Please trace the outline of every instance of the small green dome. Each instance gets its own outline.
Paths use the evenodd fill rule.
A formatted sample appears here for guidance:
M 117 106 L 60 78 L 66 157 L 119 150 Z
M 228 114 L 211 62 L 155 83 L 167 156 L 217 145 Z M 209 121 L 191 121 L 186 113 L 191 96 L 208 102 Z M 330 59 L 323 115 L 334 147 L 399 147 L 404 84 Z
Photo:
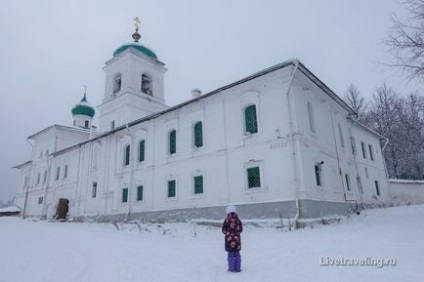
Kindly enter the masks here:
M 86 96 L 84 93 L 84 96 L 80 102 L 73 108 L 72 109 L 72 115 L 84 115 L 92 117 L 94 117 L 95 113 L 95 112 L 94 108 L 90 106 L 87 102 Z
M 131 47 L 143 53 L 148 56 L 157 60 L 157 56 L 156 55 L 153 51 L 146 47 L 136 42 L 133 42 L 122 45 L 113 52 L 113 56 L 117 56 L 118 55 L 127 49 Z

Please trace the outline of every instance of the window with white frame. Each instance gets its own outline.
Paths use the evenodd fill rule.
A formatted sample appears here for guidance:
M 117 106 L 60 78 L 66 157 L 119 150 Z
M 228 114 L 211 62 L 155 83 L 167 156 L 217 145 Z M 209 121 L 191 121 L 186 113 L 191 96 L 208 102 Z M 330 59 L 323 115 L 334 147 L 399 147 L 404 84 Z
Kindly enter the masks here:
M 363 158 L 366 159 L 367 157 L 366 151 L 365 144 L 364 142 L 361 142 L 361 146 Z
M 128 166 L 130 163 L 130 145 L 126 145 L 124 148 L 124 163 L 123 161 L 124 166 Z
M 321 171 L 322 173 L 322 163 L 316 163 L 314 167 L 315 175 L 316 185 L 318 186 L 322 186 Z
M 308 116 L 309 122 L 309 128 L 311 132 L 316 133 L 315 123 L 313 110 L 312 105 L 312 104 L 309 100 L 307 103 Z
M 361 178 L 360 176 L 357 176 L 357 182 L 358 188 L 361 194 L 363 194 L 363 190 Z
M 141 91 L 145 94 L 149 95 L 153 95 L 152 86 L 152 80 L 147 74 L 143 74 L 141 78 Z
M 193 178 L 194 190 L 194 194 L 203 194 L 203 177 L 202 175 L 198 175 Z
M 373 161 L 374 159 L 373 149 L 372 145 L 368 144 L 370 145 L 368 145 L 369 151 L 370 160 Z
M 177 140 L 176 131 L 175 129 L 173 130 L 171 130 L 168 135 L 168 151 L 171 155 L 176 153 L 177 144 Z
M 202 123 L 201 121 L 194 123 L 193 132 L 193 143 L 196 148 L 198 148 L 203 146 L 203 128 Z
M 351 183 L 350 182 L 350 178 L 349 174 L 345 174 L 345 179 L 346 187 L 347 191 L 351 191 L 351 186 L 350 188 Z
M 340 140 L 341 146 L 343 148 L 345 147 L 344 143 L 344 139 L 343 130 L 341 124 L 338 124 L 338 128 Z
M 376 180 L 373 182 L 375 183 L 376 195 L 379 196 L 381 195 L 380 190 L 379 182 Z
M 355 139 L 352 135 L 350 138 L 351 142 L 352 154 L 355 155 L 356 155 L 356 146 Z
M 260 188 L 261 186 L 261 185 L 260 166 L 255 166 L 253 167 L 249 167 L 246 169 L 247 179 L 248 188 Z
M 68 165 L 65 165 L 64 169 L 64 173 L 63 177 L 64 179 L 67 178 L 68 174 Z
M 138 160 L 139 162 L 143 162 L 145 159 L 145 140 L 141 140 L 139 141 L 138 152 Z
M 137 201 L 142 201 L 143 199 L 143 187 L 144 186 L 140 185 L 138 186 L 137 187 Z
M 116 73 L 118 74 L 115 74 L 113 82 L 113 94 L 114 94 L 118 93 L 121 89 L 122 83 L 122 75 L 120 73 Z
M 248 133 L 253 134 L 258 132 L 258 127 L 257 116 L 256 105 L 250 105 L 246 107 L 244 111 L 245 127 L 245 132 Z
M 59 180 L 60 178 L 60 167 L 59 165 L 56 169 L 56 180 Z
M 47 170 L 45 170 L 44 173 L 43 180 L 43 184 L 45 184 L 47 179 Z
M 96 198 L 97 194 L 97 182 L 93 182 L 92 187 L 92 191 L 91 196 L 92 198 Z
M 176 196 L 176 180 L 169 180 L 168 182 L 168 186 L 167 197 L 170 198 L 175 198 Z
M 122 203 L 127 203 L 128 201 L 128 188 L 124 188 L 123 190 L 122 188 Z

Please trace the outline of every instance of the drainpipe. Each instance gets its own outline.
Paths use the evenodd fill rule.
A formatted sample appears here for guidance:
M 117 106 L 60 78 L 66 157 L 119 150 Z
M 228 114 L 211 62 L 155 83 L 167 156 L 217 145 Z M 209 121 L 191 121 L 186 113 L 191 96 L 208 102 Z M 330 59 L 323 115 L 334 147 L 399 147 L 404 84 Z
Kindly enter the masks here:
M 45 185 L 45 189 L 43 205 L 43 215 L 45 212 L 45 216 L 46 220 L 48 220 L 47 215 L 50 204 L 47 204 L 48 191 L 49 187 L 50 179 L 50 173 L 52 158 L 48 156 L 47 157 L 47 167 L 46 172 L 47 170 L 46 177 L 46 183 L 42 183 Z M 43 177 L 44 179 L 44 174 Z
M 336 135 L 334 127 L 335 126 L 333 117 L 333 113 L 334 112 L 330 111 L 331 125 L 333 136 L 334 143 L 335 145 L 337 162 L 339 177 L 340 177 L 343 194 L 345 202 L 347 202 L 347 197 L 344 184 L 342 171 L 340 161 L 339 151 L 338 148 Z
M 355 167 L 356 175 L 356 180 L 358 186 L 359 184 L 358 179 L 360 179 L 356 155 L 357 157 L 357 150 L 354 155 L 353 155 Z M 362 179 L 360 183 L 361 187 L 361 191 L 358 191 L 360 196 L 360 203 L 363 203 L 363 198 L 362 196 L 363 192 Z M 357 201 L 355 201 L 356 214 L 359 215 L 360 213 L 359 207 Z M 351 147 L 352 145 L 352 125 L 349 126 L 349 130 L 351 141 Z
M 134 172 L 133 167 L 134 161 L 132 157 L 132 151 L 133 151 L 135 147 L 134 142 L 134 134 L 130 131 L 128 122 L 126 125 L 126 126 L 127 133 L 131 138 L 130 157 L 129 155 L 130 167 L 130 183 L 128 189 L 128 211 L 124 221 L 126 221 L 130 219 L 131 209 L 131 201 L 132 203 L 131 196 L 132 193 L 131 193 L 133 186 L 133 180 Z
M 383 152 L 388 144 L 389 143 L 389 139 L 385 137 L 380 139 L 381 140 L 383 139 L 385 142 L 382 148 L 382 158 L 387 180 L 389 177 L 389 175 L 385 159 L 383 153 Z
M 300 216 L 300 212 L 299 195 L 298 196 L 299 190 L 299 184 L 297 168 L 296 154 L 296 150 L 294 141 L 294 137 L 293 110 L 290 104 L 291 100 L 290 99 L 290 94 L 294 80 L 295 75 L 298 70 L 300 63 L 298 59 L 294 59 L 295 65 L 293 70 L 292 75 L 286 94 L 289 119 L 289 129 L 291 141 L 291 147 L 292 153 L 291 151 L 294 172 L 295 192 L 295 197 L 296 213 L 293 219 L 294 221 L 294 228 L 297 229 L 298 224 L 298 220 Z
M 227 130 L 226 115 L 226 111 L 224 97 L 221 92 L 220 94 L 221 98 L 221 102 L 223 113 L 223 120 L 224 120 L 223 124 L 224 130 L 223 129 L 224 134 L 224 138 L 225 158 L 225 164 L 226 182 L 227 202 L 227 204 L 231 203 L 230 188 L 230 184 L 229 177 L 230 173 L 229 168 L 228 147 L 227 134 Z

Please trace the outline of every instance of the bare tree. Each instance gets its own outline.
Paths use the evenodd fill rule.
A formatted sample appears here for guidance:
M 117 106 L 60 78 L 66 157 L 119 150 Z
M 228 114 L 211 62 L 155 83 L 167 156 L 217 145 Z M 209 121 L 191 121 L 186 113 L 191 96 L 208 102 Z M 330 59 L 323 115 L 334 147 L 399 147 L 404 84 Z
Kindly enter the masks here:
M 360 92 L 357 88 L 352 82 L 348 87 L 347 91 L 345 92 L 344 99 L 349 106 L 358 114 L 357 120 L 362 122 L 366 115 L 367 107 L 368 109 L 368 104 L 363 96 L 361 96 Z
M 377 88 L 372 100 L 369 112 L 367 114 L 366 125 L 383 136 L 387 137 L 389 141 L 387 148 L 383 153 L 388 169 L 390 177 L 396 178 L 400 178 L 399 167 L 399 160 L 402 158 L 400 150 L 400 139 L 402 139 L 399 130 L 399 107 L 397 106 L 399 102 L 398 96 L 396 92 L 385 84 L 378 88 Z
M 409 18 L 405 21 L 401 21 L 395 15 L 392 19 L 392 26 L 384 43 L 389 47 L 389 50 L 393 57 L 394 61 L 388 65 L 401 68 L 406 73 L 410 80 L 415 79 L 424 80 L 424 0 L 404 0 L 401 4 L 405 7 L 409 14 Z
M 419 96 L 416 94 L 411 94 L 405 99 L 401 99 L 398 105 L 399 111 L 399 130 L 401 145 L 398 151 L 402 156 L 400 166 L 401 178 L 423 179 L 424 169 L 424 97 Z

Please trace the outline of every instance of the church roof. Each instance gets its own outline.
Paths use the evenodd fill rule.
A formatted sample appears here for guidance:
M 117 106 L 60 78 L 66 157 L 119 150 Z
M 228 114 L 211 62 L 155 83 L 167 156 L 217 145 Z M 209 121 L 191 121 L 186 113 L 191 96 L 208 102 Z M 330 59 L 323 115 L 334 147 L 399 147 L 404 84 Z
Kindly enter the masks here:
M 113 55 L 114 57 L 125 51 L 125 50 L 129 48 L 133 48 L 139 51 L 152 58 L 157 60 L 158 59 L 156 54 L 150 49 L 144 46 L 137 42 L 132 42 L 124 44 L 116 49 L 113 53 Z
M 92 107 L 87 103 L 86 94 L 84 94 L 84 96 L 80 102 L 72 108 L 72 115 L 84 115 L 92 117 L 94 117 L 95 113 L 95 109 Z

